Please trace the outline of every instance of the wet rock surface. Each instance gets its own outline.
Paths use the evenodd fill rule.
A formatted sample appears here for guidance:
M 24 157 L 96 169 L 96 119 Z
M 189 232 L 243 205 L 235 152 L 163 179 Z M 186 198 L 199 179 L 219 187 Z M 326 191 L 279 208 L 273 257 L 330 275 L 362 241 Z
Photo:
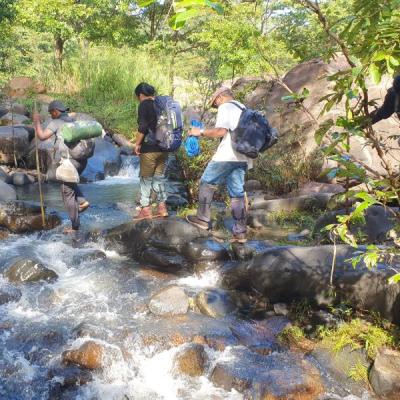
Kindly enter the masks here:
M 18 259 L 10 262 L 9 266 L 6 266 L 4 275 L 7 277 L 10 282 L 24 283 L 28 282 L 47 281 L 51 281 L 57 279 L 58 275 L 52 270 L 46 267 L 39 262 L 29 259 Z
M 96 342 L 92 341 L 87 341 L 81 346 L 75 350 L 70 350 L 63 352 L 62 357 L 63 363 L 68 364 L 75 364 L 81 367 L 93 370 L 102 368 L 103 364 L 103 356 L 104 350 L 103 346 Z
M 8 229 L 14 233 L 21 233 L 53 229 L 61 223 L 60 218 L 55 214 L 45 214 L 45 224 L 44 228 L 42 222 L 41 207 L 21 201 L 10 201 L 5 203 L 0 203 L 0 225 Z
M 175 355 L 174 362 L 174 370 L 178 373 L 194 377 L 203 375 L 205 368 L 205 364 L 207 361 L 207 356 L 205 351 L 203 345 L 194 343 L 192 343 L 185 346 Z
M 251 352 L 247 349 L 238 347 L 230 351 L 226 361 L 218 362 L 211 374 L 211 381 L 217 386 L 223 387 L 226 390 L 235 389 L 253 399 L 263 398 L 268 399 L 298 398 L 304 400 L 313 400 L 325 390 L 318 370 L 302 357 L 294 354 L 274 353 L 268 356 L 264 356 Z
M 171 286 L 163 289 L 152 297 L 149 304 L 149 308 L 152 313 L 156 315 L 165 316 L 171 316 L 175 315 L 186 314 L 188 310 L 189 306 L 189 301 L 188 297 L 182 288 L 175 286 Z
M 22 292 L 17 288 L 11 285 L 7 284 L 6 285 L 2 285 L 0 288 L 0 305 L 2 305 L 11 302 L 15 302 L 19 301 L 22 296 Z
M 0 203 L 3 202 L 13 201 L 17 199 L 17 195 L 15 190 L 14 187 L 0 180 Z
M 195 302 L 197 306 L 201 313 L 208 316 L 215 318 L 220 318 L 232 313 L 236 311 L 237 309 L 231 298 L 229 293 L 225 291 L 218 289 L 208 289 L 200 292 L 196 297 Z

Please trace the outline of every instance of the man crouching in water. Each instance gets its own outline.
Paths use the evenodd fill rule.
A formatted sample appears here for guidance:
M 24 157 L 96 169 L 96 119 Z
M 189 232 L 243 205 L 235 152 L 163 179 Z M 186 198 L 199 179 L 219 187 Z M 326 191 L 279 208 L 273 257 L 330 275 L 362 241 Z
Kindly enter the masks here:
M 82 146 L 82 140 L 69 145 L 65 145 L 62 139 L 60 131 L 64 124 L 76 121 L 67 114 L 69 110 L 61 101 L 53 100 L 48 107 L 48 112 L 50 113 L 52 120 L 44 130 L 40 122 L 40 116 L 37 112 L 33 116 L 34 125 L 37 133 L 37 137 L 42 141 L 54 137 L 54 146 L 56 150 L 55 158 L 58 162 L 61 157 L 61 153 L 68 151 L 70 160 L 77 170 L 80 175 L 87 165 L 87 159 L 93 155 L 94 149 L 94 142 L 84 141 L 89 143 Z M 75 183 L 61 182 L 61 192 L 63 201 L 71 222 L 71 228 L 66 228 L 63 233 L 72 233 L 79 230 L 80 224 L 79 213 L 84 211 L 89 207 L 89 203 L 84 197 L 78 185 Z

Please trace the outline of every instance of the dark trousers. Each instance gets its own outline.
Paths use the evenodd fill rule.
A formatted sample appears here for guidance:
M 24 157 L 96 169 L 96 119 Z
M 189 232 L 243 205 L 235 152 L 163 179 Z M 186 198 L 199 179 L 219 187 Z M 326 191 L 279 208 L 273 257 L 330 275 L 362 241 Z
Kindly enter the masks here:
M 76 183 L 71 183 L 63 182 L 61 185 L 61 191 L 62 197 L 64 204 L 72 224 L 72 229 L 76 230 L 79 229 L 80 224 L 79 213 L 79 204 L 86 200 L 85 199 L 79 187 Z M 80 175 L 86 167 L 87 161 L 77 161 L 71 159 L 71 161 L 76 168 Z

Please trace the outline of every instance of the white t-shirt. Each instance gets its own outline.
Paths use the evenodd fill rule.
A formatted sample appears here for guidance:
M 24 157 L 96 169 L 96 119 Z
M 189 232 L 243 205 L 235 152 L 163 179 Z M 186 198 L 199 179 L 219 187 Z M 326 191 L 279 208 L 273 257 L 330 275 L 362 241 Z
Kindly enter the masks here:
M 253 160 L 240 153 L 236 152 L 232 147 L 231 142 L 231 136 L 230 132 L 236 129 L 242 112 L 240 108 L 230 102 L 226 102 L 218 107 L 217 118 L 215 128 L 224 128 L 228 130 L 219 145 L 216 152 L 212 158 L 212 161 L 219 161 L 248 162 L 248 169 L 253 168 Z M 242 107 L 245 107 L 239 102 L 233 101 Z

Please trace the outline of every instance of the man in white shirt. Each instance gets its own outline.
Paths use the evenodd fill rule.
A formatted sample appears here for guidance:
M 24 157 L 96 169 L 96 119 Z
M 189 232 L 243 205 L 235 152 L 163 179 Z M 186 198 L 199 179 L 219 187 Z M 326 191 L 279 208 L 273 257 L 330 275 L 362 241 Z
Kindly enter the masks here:
M 195 216 L 187 216 L 187 221 L 203 229 L 210 230 L 211 214 L 211 204 L 214 193 L 218 185 L 223 184 L 227 185 L 229 195 L 231 199 L 231 207 L 234 223 L 232 231 L 233 235 L 232 241 L 242 243 L 246 243 L 246 234 L 247 230 L 246 223 L 247 218 L 246 211 L 246 204 L 244 186 L 244 181 L 246 170 L 252 168 L 252 160 L 244 155 L 237 152 L 232 148 L 231 141 L 231 132 L 235 130 L 238 125 L 244 105 L 234 100 L 232 91 L 226 87 L 220 87 L 213 95 L 211 99 L 211 107 L 218 108 L 217 119 L 215 127 L 210 129 L 192 128 L 190 134 L 194 136 L 203 136 L 213 138 L 222 138 L 217 150 L 212 159 L 207 166 L 200 180 L 199 197 L 199 207 Z

